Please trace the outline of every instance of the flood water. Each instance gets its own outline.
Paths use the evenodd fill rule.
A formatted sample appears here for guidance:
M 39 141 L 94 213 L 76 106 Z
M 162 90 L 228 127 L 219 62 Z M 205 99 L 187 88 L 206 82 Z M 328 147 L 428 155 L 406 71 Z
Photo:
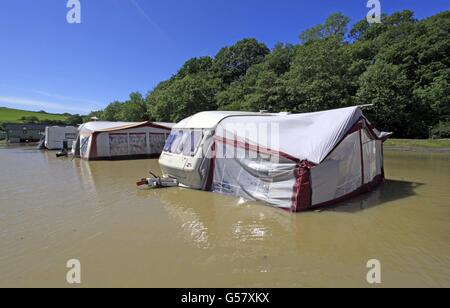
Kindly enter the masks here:
M 368 287 L 366 265 L 369 259 L 379 259 L 382 265 L 382 287 L 450 287 L 450 154 L 426 154 L 386 151 L 387 182 L 375 192 L 321 212 L 292 214 L 256 203 L 240 204 L 236 199 L 208 193 L 178 189 L 139 191 L 134 184 L 150 170 L 159 171 L 157 160 L 146 160 L 111 162 L 87 162 L 56 158 L 54 152 L 41 152 L 25 147 L 8 148 L 4 146 L 0 150 L 0 287 L 66 287 L 66 262 L 70 259 L 81 260 L 82 287 Z

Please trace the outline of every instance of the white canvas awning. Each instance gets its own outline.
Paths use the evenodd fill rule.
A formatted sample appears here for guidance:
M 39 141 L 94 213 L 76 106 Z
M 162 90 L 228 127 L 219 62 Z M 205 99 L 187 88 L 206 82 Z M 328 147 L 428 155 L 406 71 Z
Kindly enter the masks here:
M 320 164 L 346 136 L 352 128 L 362 120 L 366 120 L 366 124 L 370 124 L 365 118 L 360 107 L 347 108 L 328 111 L 304 114 L 284 115 L 278 115 L 267 117 L 248 117 L 244 116 L 234 117 L 227 117 L 221 122 L 217 128 L 216 133 L 216 138 L 233 138 L 251 145 L 272 150 L 289 155 L 301 161 L 305 160 L 315 164 Z M 267 127 L 268 135 L 261 138 L 261 134 L 248 134 L 248 130 L 242 128 L 246 125 L 255 127 Z M 374 129 L 372 130 L 378 139 L 383 139 L 389 137 L 390 133 L 381 133 Z

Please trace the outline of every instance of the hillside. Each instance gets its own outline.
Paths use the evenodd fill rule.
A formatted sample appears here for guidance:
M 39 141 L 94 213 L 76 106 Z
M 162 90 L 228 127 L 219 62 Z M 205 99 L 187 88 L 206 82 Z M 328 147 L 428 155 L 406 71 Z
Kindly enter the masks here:
M 37 117 L 41 121 L 65 121 L 69 118 L 67 116 L 58 114 L 49 114 L 40 112 L 36 112 L 14 109 L 4 107 L 0 107 L 0 123 L 20 123 L 23 121 L 19 120 L 23 117 Z

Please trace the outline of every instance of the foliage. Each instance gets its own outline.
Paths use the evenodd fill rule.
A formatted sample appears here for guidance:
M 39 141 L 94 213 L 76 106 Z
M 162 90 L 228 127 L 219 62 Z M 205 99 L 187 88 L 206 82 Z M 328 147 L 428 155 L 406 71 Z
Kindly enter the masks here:
M 147 98 L 147 103 L 153 120 L 160 121 L 166 121 L 177 122 L 192 114 L 202 111 L 216 110 L 217 106 L 215 102 L 215 96 L 219 88 L 220 81 L 216 79 L 211 79 L 205 78 L 204 73 L 190 75 L 180 78 L 176 78 L 157 87 Z
M 359 79 L 359 89 L 357 95 L 357 101 L 363 104 L 374 104 L 370 111 L 369 117 L 376 122 L 380 129 L 390 129 L 397 132 L 403 129 L 404 119 L 408 111 L 409 103 L 408 99 L 411 95 L 410 90 L 410 82 L 399 66 L 391 64 L 382 61 L 378 61 L 369 67 L 367 71 L 362 74 Z
M 77 114 L 73 115 L 68 115 L 68 117 L 64 120 L 51 120 L 45 119 L 41 120 L 36 116 L 24 116 L 19 119 L 23 123 L 34 124 L 38 124 L 59 125 L 71 125 L 75 126 L 83 123 L 83 117 Z
M 20 118 L 20 121 L 24 123 L 28 123 L 33 124 L 39 123 L 39 118 L 35 116 L 24 116 Z
M 351 105 L 350 81 L 353 77 L 348 74 L 351 63 L 351 58 L 342 42 L 340 37 L 335 36 L 331 36 L 322 40 L 311 42 L 309 44 L 299 47 L 290 71 L 286 74 L 285 78 L 290 101 L 290 109 L 295 112 L 317 111 L 326 109 L 330 109 Z
M 132 121 L 141 122 L 149 120 L 149 117 L 147 113 L 147 108 L 145 100 L 141 94 L 137 92 L 133 92 L 130 96 L 129 100 L 124 103 L 122 107 L 122 111 L 121 118 L 123 121 L 134 122 Z
M 80 114 L 77 114 L 73 115 L 69 115 L 67 121 L 66 119 L 66 124 L 69 125 L 73 125 L 73 126 L 81 124 L 85 121 L 84 120 L 83 116 L 79 115 Z
M 135 121 L 152 120 L 177 122 L 200 111 L 219 110 L 272 111 L 308 112 L 364 104 L 374 104 L 366 112 L 374 124 L 384 130 L 393 131 L 398 138 L 429 138 L 431 128 L 440 136 L 446 136 L 445 129 L 449 126 L 450 96 L 449 80 L 450 76 L 449 60 L 450 48 L 450 10 L 423 20 L 417 20 L 411 11 L 406 10 L 382 17 L 382 24 L 369 25 L 365 19 L 358 22 L 349 30 L 349 18 L 339 13 L 333 14 L 324 23 L 300 33 L 300 43 L 296 45 L 278 43 L 271 51 L 264 44 L 254 39 L 245 39 L 220 50 L 215 57 L 201 57 L 188 60 L 172 78 L 162 82 L 144 97 L 134 92 L 127 102 L 112 102 L 106 109 L 92 114 L 103 120 L 118 121 Z
M 148 121 L 149 117 L 146 102 L 144 97 L 138 92 L 133 92 L 127 101 L 123 102 L 116 101 L 110 104 L 102 111 L 98 111 L 90 113 L 85 119 L 85 121 L 89 121 L 92 117 L 96 117 L 104 121 L 114 121 L 137 122 L 141 122 Z
M 256 39 L 245 39 L 236 43 L 235 45 L 221 49 L 215 58 L 212 68 L 212 72 L 214 76 L 221 79 L 225 85 L 228 85 L 244 76 L 249 68 L 254 65 L 262 62 L 264 59 L 270 52 L 266 45 L 257 41 Z
M 448 122 L 440 122 L 437 126 L 432 129 L 431 134 L 431 138 L 436 139 L 450 139 L 450 123 Z
M 185 77 L 189 75 L 194 75 L 200 73 L 206 73 L 210 72 L 211 69 L 214 62 L 214 60 L 210 57 L 202 57 L 198 58 L 194 58 L 187 61 L 179 71 L 178 73 L 178 77 Z
M 340 13 L 335 13 L 328 17 L 324 24 L 319 25 L 307 30 L 300 35 L 300 39 L 303 44 L 305 44 L 330 37 L 334 36 L 343 39 L 347 31 L 347 27 L 350 21 L 349 18 Z

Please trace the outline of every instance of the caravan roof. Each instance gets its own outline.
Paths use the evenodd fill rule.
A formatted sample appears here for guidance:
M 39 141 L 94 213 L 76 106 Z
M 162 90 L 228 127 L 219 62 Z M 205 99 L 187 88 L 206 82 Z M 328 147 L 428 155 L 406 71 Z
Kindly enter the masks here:
M 98 132 L 102 132 L 115 131 L 135 128 L 152 125 L 156 128 L 171 129 L 175 124 L 171 123 L 149 122 L 112 122 L 97 121 L 93 122 L 89 122 L 82 125 L 78 130 L 91 133 Z
M 182 121 L 174 126 L 175 129 L 212 129 L 216 128 L 219 123 L 225 119 L 229 117 L 250 116 L 259 116 L 270 115 L 268 114 L 259 113 L 253 112 L 237 112 L 215 111 L 210 111 L 208 112 L 202 112 L 188 118 Z

